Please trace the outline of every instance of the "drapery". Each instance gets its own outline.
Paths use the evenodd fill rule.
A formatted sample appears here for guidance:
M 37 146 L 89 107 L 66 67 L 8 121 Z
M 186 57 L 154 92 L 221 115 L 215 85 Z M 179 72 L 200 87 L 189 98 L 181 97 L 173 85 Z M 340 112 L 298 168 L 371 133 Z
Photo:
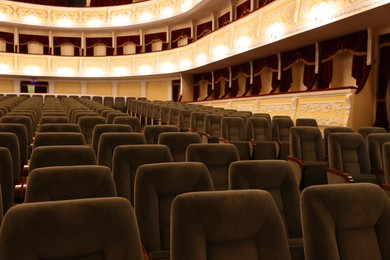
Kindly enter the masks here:
M 247 63 L 240 64 L 232 67 L 231 70 L 232 75 L 231 76 L 231 81 L 232 79 L 231 86 L 229 96 L 232 97 L 236 97 L 239 90 L 239 78 L 242 74 L 243 75 L 245 76 L 247 80 L 245 88 L 244 93 L 249 91 L 251 86 L 250 85 L 250 78 L 251 66 L 250 62 L 245 62 Z
M 61 55 L 61 46 L 66 44 L 70 44 L 73 45 L 74 49 L 74 54 L 75 56 L 79 56 L 80 55 L 81 43 L 81 38 L 77 37 L 53 37 L 53 43 L 54 51 L 54 55 Z
M 132 0 L 91 0 L 90 2 L 90 6 L 93 7 L 109 6 L 122 5 L 129 4 L 133 2 Z
M 258 3 L 258 7 L 261 8 L 274 1 L 276 0 L 259 0 Z
M 280 82 L 278 79 L 278 57 L 277 55 L 273 55 L 268 57 L 267 57 L 253 61 L 253 82 L 251 90 L 252 94 L 253 95 L 259 95 L 262 87 L 261 82 L 261 73 L 263 69 L 268 68 L 272 71 L 271 93 L 275 92 L 278 87 Z
M 197 34 L 197 39 L 199 39 L 203 37 L 212 32 L 212 21 L 211 21 L 201 24 L 197 25 L 197 31 L 196 36 Z
M 197 101 L 199 99 L 200 91 L 200 85 L 202 82 L 206 82 L 207 86 L 207 96 L 202 100 L 205 100 L 209 98 L 213 93 L 212 84 L 213 84 L 212 79 L 212 74 L 211 72 L 207 72 L 205 73 L 195 74 L 194 77 L 193 96 L 193 101 Z
M 140 45 L 140 36 L 138 35 L 133 35 L 129 36 L 118 36 L 117 39 L 117 55 L 123 55 L 123 47 L 127 44 L 134 44 L 136 48 L 136 54 L 141 53 L 142 47 L 142 45 Z
M 193 39 L 192 40 L 191 33 L 191 29 L 189 26 L 188 28 L 184 28 L 176 30 L 173 30 L 171 33 L 171 48 L 176 48 L 178 45 L 178 41 L 184 38 L 188 38 L 188 43 L 191 43 Z
M 236 18 L 238 19 L 250 13 L 251 9 L 251 1 L 249 0 L 246 1 L 236 7 Z
M 6 52 L 13 53 L 14 51 L 14 34 L 12 33 L 4 32 L 0 32 L 0 39 L 4 41 L 6 44 Z
M 226 25 L 230 23 L 230 12 L 228 12 L 218 18 L 218 28 L 221 28 Z
M 44 5 L 57 6 L 67 6 L 67 0 L 40 0 L 39 3 L 40 4 Z M 14 1 L 27 3 L 31 3 L 35 4 L 38 2 L 35 0 L 14 0 Z
M 112 41 L 112 37 L 102 37 L 98 38 L 86 38 L 86 55 L 89 56 L 94 56 L 94 47 L 98 45 L 104 45 L 106 48 L 106 55 L 108 56 L 112 56 L 114 52 L 113 44 Z
M 379 69 L 378 78 L 377 101 L 376 117 L 374 125 L 377 126 L 383 127 L 388 130 L 389 124 L 387 117 L 386 99 L 387 89 L 389 85 L 390 75 L 389 70 L 390 72 L 390 33 L 383 35 L 379 36 L 380 54 Z
M 151 52 L 152 50 L 152 45 L 154 42 L 161 41 L 162 43 L 162 50 L 166 50 L 168 47 L 169 42 L 167 40 L 167 36 L 166 32 L 162 32 L 160 33 L 146 34 L 145 37 L 145 52 Z
M 214 99 L 216 99 L 220 98 L 221 94 L 221 81 L 224 80 L 225 82 L 225 86 L 224 95 L 221 97 L 225 97 L 228 93 L 229 95 L 230 89 L 229 85 L 230 79 L 230 75 L 229 68 L 223 68 L 225 69 L 218 70 L 214 72 Z
M 23 53 L 27 54 L 28 52 L 28 44 L 34 42 L 39 43 L 43 45 L 43 53 L 46 55 L 50 54 L 49 53 L 49 37 L 47 36 L 35 35 L 19 34 L 19 53 Z

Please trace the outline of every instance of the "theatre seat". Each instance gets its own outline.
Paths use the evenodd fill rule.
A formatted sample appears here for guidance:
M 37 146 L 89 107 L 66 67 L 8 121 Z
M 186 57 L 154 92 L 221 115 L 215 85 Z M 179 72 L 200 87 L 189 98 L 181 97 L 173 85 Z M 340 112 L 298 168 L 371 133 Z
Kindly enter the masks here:
M 177 196 L 173 201 L 172 210 L 172 227 L 171 260 L 227 260 L 244 259 L 248 260 L 261 259 L 272 259 L 285 260 L 290 259 L 285 230 L 279 213 L 271 196 L 268 192 L 259 190 L 242 190 L 238 191 L 223 191 L 192 193 L 188 193 Z
M 43 132 L 41 133 L 37 133 L 35 136 L 33 143 L 33 148 L 40 147 L 38 146 L 60 145 L 86 145 L 84 136 L 80 133 L 72 132 Z
M 0 147 L 0 192 L 1 199 L 0 200 L 1 205 L 0 210 L 0 219 L 4 215 L 13 204 L 13 190 L 14 186 L 13 179 L 12 158 L 10 153 L 8 149 L 4 147 Z M 1 227 L 1 221 L 0 224 Z
M 122 198 L 94 198 L 90 199 L 27 203 L 13 207 L 7 213 L 4 219 L 0 234 L 0 260 L 30 259 L 33 257 L 37 259 L 67 259 L 71 260 L 82 259 L 102 259 L 111 260 L 126 259 L 143 260 L 139 233 L 133 210 L 128 201 Z
M 132 128 L 128 125 L 114 124 L 99 124 L 94 127 L 92 135 L 91 147 L 93 148 L 96 154 L 98 154 L 98 149 L 100 140 L 100 136 L 104 133 L 113 132 L 125 132 L 129 133 L 132 132 Z
M 81 130 L 80 125 L 76 124 L 68 123 L 47 123 L 49 124 L 40 125 L 38 129 L 38 132 L 75 132 L 82 133 Z
M 144 133 L 147 144 L 157 144 L 159 139 L 160 134 L 166 132 L 179 132 L 179 128 L 175 125 L 149 125 L 144 127 Z
M 186 161 L 186 152 L 187 148 L 189 145 L 202 142 L 201 139 L 200 135 L 196 133 L 186 132 L 164 132 L 166 133 L 161 133 L 158 140 L 158 144 L 160 144 L 168 146 L 172 155 L 173 161 L 178 162 L 182 162 Z
M 86 142 L 86 144 L 91 144 L 93 132 L 95 125 L 101 124 L 105 124 L 105 118 L 100 116 L 82 116 L 84 117 L 80 117 L 78 122 L 77 122 L 80 126 L 82 132 L 85 138 Z
M 141 133 L 141 126 L 140 122 L 138 118 L 134 116 L 130 116 L 126 115 L 128 116 L 119 116 L 114 118 L 113 120 L 113 124 L 126 124 L 132 127 L 133 132 L 136 132 Z

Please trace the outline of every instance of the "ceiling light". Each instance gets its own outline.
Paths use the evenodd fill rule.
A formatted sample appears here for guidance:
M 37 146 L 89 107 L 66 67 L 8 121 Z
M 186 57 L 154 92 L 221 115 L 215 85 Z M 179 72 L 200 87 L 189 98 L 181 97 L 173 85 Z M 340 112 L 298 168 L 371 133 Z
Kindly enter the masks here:
M 192 0 L 184 0 L 184 1 L 181 5 L 181 7 L 182 11 L 186 11 L 190 9 L 191 8 L 193 3 L 192 4 Z
M 57 73 L 62 76 L 73 76 L 74 74 L 74 69 L 72 67 L 68 66 L 62 66 L 57 69 Z
M 206 54 L 202 53 L 201 53 L 197 55 L 196 60 L 197 64 L 199 65 L 203 65 L 207 62 L 207 58 Z
M 162 63 L 160 68 L 161 72 L 166 73 L 168 73 L 174 71 L 174 64 L 171 62 L 170 61 Z
M 62 27 L 71 27 L 73 25 L 73 21 L 71 21 L 68 17 L 64 17 L 62 18 L 58 21 L 58 25 Z
M 173 8 L 168 6 L 169 7 L 165 7 L 162 11 L 161 13 L 162 17 L 167 18 L 172 16 L 174 12 L 174 9 Z
M 86 74 L 87 76 L 96 77 L 97 75 L 101 75 L 100 76 L 104 74 L 104 70 L 102 68 L 98 67 L 90 67 L 86 69 Z
M 334 8 L 328 3 L 319 2 L 319 3 L 314 4 L 310 11 L 309 12 L 309 18 L 311 22 L 319 23 L 323 23 L 331 19 L 332 16 L 334 12 Z
M 281 23 L 277 22 L 272 24 L 267 28 L 266 33 L 267 38 L 271 40 L 275 40 L 279 38 L 283 35 L 284 31 L 283 25 Z
M 187 69 L 191 67 L 192 63 L 189 59 L 184 59 L 180 61 L 180 67 L 183 69 Z
M 142 22 L 147 22 L 152 20 L 153 16 L 150 12 L 146 11 L 145 11 L 141 14 L 140 19 Z
M 99 27 L 101 25 L 101 21 L 97 18 L 91 18 L 93 19 L 89 20 L 88 25 L 91 27 Z
M 240 36 L 236 42 L 236 48 L 242 51 L 246 51 L 249 47 L 251 43 L 251 38 L 248 36 Z
M 24 67 L 24 72 L 30 75 L 34 75 L 32 76 L 39 75 L 41 72 L 41 68 L 35 65 L 31 65 Z
M 130 17 L 127 15 L 123 14 L 119 14 L 119 15 L 113 17 L 111 21 L 111 25 L 115 26 L 119 26 L 126 25 L 130 23 Z
M 139 68 L 139 73 L 142 74 L 151 74 L 152 72 L 152 67 L 148 65 L 141 65 Z
M 220 58 L 224 58 L 226 55 L 228 51 L 228 48 L 226 46 L 222 45 L 220 45 L 216 46 L 213 50 L 213 53 L 214 57 L 220 59 Z
M 0 63 L 0 71 L 3 73 L 8 73 L 10 72 L 10 68 L 8 64 L 2 63 Z
M 128 75 L 128 71 L 129 72 L 127 67 L 123 66 L 117 66 L 119 67 L 115 67 L 113 71 L 114 71 L 114 75 L 119 76 L 124 76 Z
M 24 20 L 27 24 L 39 24 L 40 22 L 40 21 L 37 16 L 33 13 L 31 13 L 25 17 Z

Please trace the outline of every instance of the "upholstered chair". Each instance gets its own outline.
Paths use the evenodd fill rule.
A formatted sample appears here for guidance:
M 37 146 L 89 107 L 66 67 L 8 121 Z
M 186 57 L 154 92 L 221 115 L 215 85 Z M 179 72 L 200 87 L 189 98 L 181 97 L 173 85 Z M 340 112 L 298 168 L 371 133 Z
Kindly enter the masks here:
M 143 134 L 139 133 L 115 132 L 106 132 L 108 133 L 103 133 L 100 137 L 98 148 L 98 152 L 97 156 L 98 164 L 106 166 L 112 170 L 112 159 L 115 148 L 122 145 L 131 145 L 146 144 L 145 138 Z
M 28 203 L 12 207 L 7 213 L 4 219 L 0 234 L 0 259 L 4 260 L 25 259 L 37 258 L 42 259 L 100 259 L 115 260 L 119 259 L 136 260 L 142 260 L 142 248 L 134 212 L 129 202 L 122 198 L 92 198 L 86 199 Z
M 115 97 L 114 102 L 114 108 L 117 110 L 119 110 L 123 112 L 126 112 L 126 102 L 125 97 Z
M 147 144 L 157 144 L 159 139 L 160 134 L 166 132 L 179 132 L 179 128 L 175 125 L 149 125 L 144 127 L 144 133 Z
M 288 161 L 293 168 L 297 182 L 301 190 L 310 185 L 327 184 L 327 170 L 328 164 L 325 158 L 325 151 L 324 144 L 321 133 L 318 127 L 308 126 L 298 126 L 290 128 L 290 155 L 287 157 Z
M 146 145 L 125 145 L 119 146 L 114 149 L 112 165 L 112 171 L 117 191 L 118 196 L 126 198 L 134 205 L 134 185 L 136 172 L 139 166 L 146 164 L 168 162 L 172 162 L 172 157 L 169 149 L 166 145 L 151 144 Z
M 171 260 L 222 260 L 245 259 L 275 259 L 284 260 L 290 259 L 285 230 L 279 213 L 271 196 L 268 192 L 259 190 L 241 190 L 239 191 L 224 191 L 189 193 L 181 194 L 174 199 L 172 207 L 172 223 L 171 232 L 172 236 L 171 255 Z
M 170 163 L 159 163 L 143 165 L 137 168 L 135 184 L 135 211 L 139 227 L 142 242 L 149 256 L 149 259 L 169 259 L 170 241 L 170 227 L 171 203 L 177 195 L 188 192 L 203 191 L 208 191 L 213 190 L 212 180 L 206 166 L 201 163 L 189 162 L 172 162 Z
M 79 118 L 83 116 L 99 116 L 98 113 L 88 110 L 84 111 L 80 111 L 73 113 L 71 120 L 70 118 L 71 123 L 78 123 Z
M 80 126 L 82 132 L 85 138 L 86 142 L 86 144 L 91 144 L 93 132 L 95 125 L 101 124 L 105 124 L 105 118 L 100 116 L 82 116 L 84 117 L 80 117 L 78 122 L 77 122 Z
M 184 132 L 188 132 L 189 128 L 190 130 L 191 118 L 191 114 L 193 111 L 189 109 L 180 109 L 179 113 L 178 124 L 180 131 Z
M 38 146 L 60 145 L 86 145 L 84 136 L 80 133 L 72 132 L 43 132 L 41 133 L 37 133 L 35 136 L 33 143 L 33 148 L 40 147 Z
M 35 129 L 32 122 L 31 118 L 27 116 L 7 116 L 7 115 L 0 118 L 0 123 L 10 123 L 21 124 L 25 126 L 26 127 L 28 144 L 31 144 L 32 142 Z
M 186 161 L 186 152 L 187 148 L 189 145 L 202 142 L 199 134 L 190 132 L 168 132 L 164 133 L 161 133 L 159 137 L 158 144 L 160 144 L 168 146 L 170 150 L 173 160 L 173 161 L 178 162 L 182 162 Z
M 80 125 L 76 124 L 68 123 L 47 123 L 49 124 L 40 125 L 38 129 L 38 132 L 71 132 L 82 133 L 81 130 Z
M 242 189 L 259 189 L 268 191 L 274 200 L 282 218 L 284 226 L 286 230 L 291 257 L 293 259 L 304 259 L 303 245 L 301 224 L 300 203 L 300 192 L 294 174 L 292 167 L 284 160 L 254 160 L 252 161 L 239 161 L 231 163 L 229 170 L 229 189 L 235 190 Z
M 141 133 L 141 126 L 140 121 L 137 117 L 133 116 L 118 116 L 113 119 L 113 124 L 126 124 L 131 126 L 134 133 L 135 132 Z
M 354 260 L 357 259 L 390 259 L 390 200 L 379 186 L 367 183 L 359 183 L 352 185 L 339 184 L 314 186 L 309 187 L 302 192 L 301 203 L 303 235 L 304 240 L 305 260 L 332 259 Z
M 80 166 L 62 166 L 38 168 L 30 172 L 28 180 L 25 198 L 25 203 L 45 201 L 62 200 L 102 197 L 116 197 L 116 190 L 112 174 L 109 168 L 104 166 L 90 165 L 82 165 Z
M 294 126 L 294 123 L 292 119 L 288 116 L 274 116 L 272 119 L 271 123 L 272 127 L 272 134 L 273 138 L 279 145 L 279 151 L 278 158 L 280 159 L 287 160 L 287 156 L 289 155 L 290 151 L 290 128 Z
M 388 133 L 385 128 L 381 127 L 368 126 L 366 127 L 359 127 L 357 132 L 361 134 L 363 134 L 362 135 L 366 141 L 369 134 L 374 133 Z
M 272 139 L 272 135 L 271 122 L 266 117 L 258 116 L 254 116 L 249 118 L 248 118 L 246 127 L 247 131 L 247 137 L 249 141 L 250 139 L 253 145 L 254 145 L 253 150 L 253 154 L 252 158 L 256 160 L 269 159 L 276 159 L 278 154 L 277 150 L 279 147 Z
M 221 130 L 223 141 L 230 143 L 235 145 L 239 154 L 241 160 L 248 160 L 252 158 L 253 144 L 249 141 L 247 141 L 246 123 L 242 117 L 234 116 L 230 116 L 222 118 L 221 123 Z
M 206 132 L 207 138 L 209 143 L 217 143 L 219 142 L 219 138 L 222 137 L 221 122 L 221 121 L 224 116 L 224 115 L 219 113 L 215 113 L 213 114 L 209 114 L 205 115 L 204 122 L 205 134 Z
M 106 117 L 106 123 L 109 124 L 113 124 L 114 119 L 119 116 L 128 116 L 128 114 L 123 112 L 119 112 L 113 111 L 114 112 L 109 112 Z
M 367 145 L 362 135 L 358 133 L 333 133 L 329 135 L 329 167 L 327 171 L 328 183 L 340 183 L 363 182 L 368 182 L 380 184 L 380 180 L 371 170 L 370 160 Z
M 123 132 L 128 133 L 132 132 L 132 128 L 128 125 L 118 124 L 99 124 L 94 127 L 94 129 L 92 135 L 92 139 L 91 146 L 98 155 L 98 149 L 100 140 L 100 136 L 104 133 L 113 132 L 117 133 L 118 132 Z
M 188 146 L 186 153 L 186 161 L 191 162 L 200 162 L 204 164 L 208 169 L 212 179 L 215 190 L 228 190 L 228 171 L 231 164 L 232 163 L 239 160 L 239 155 L 237 149 L 234 145 L 221 143 L 219 144 L 213 144 L 192 144 Z
M 349 127 L 342 127 L 336 126 L 338 127 L 328 127 L 324 128 L 324 137 L 325 155 L 327 160 L 329 155 L 328 148 L 328 138 L 331 133 L 336 133 L 340 132 L 342 133 L 347 132 L 345 133 L 353 132 L 353 129 Z
M 14 185 L 14 183 L 16 184 L 19 180 L 21 175 L 21 171 L 22 167 L 20 161 L 20 149 L 17 136 L 14 133 L 10 132 L 0 132 L 0 147 L 8 150 L 11 157 L 11 173 L 12 175 L 11 180 Z M 1 165 L 2 161 L 0 161 Z M 6 160 L 4 163 L 6 164 Z
M 382 159 L 383 163 L 384 179 L 384 184 L 383 182 L 382 187 L 385 191 L 386 193 L 390 198 L 390 142 L 386 142 L 388 143 L 384 143 L 382 147 Z
M 382 150 L 383 146 L 386 142 L 390 142 L 390 133 L 371 133 L 366 136 L 366 140 L 368 148 L 368 150 L 370 158 L 370 163 L 372 172 L 375 172 L 380 179 L 381 183 L 385 183 L 385 177 L 384 173 Z
M 318 127 L 318 124 L 316 119 L 314 118 L 297 118 L 295 122 L 295 126 L 307 126 Z
M 8 148 L 0 147 L 0 192 L 1 197 L 0 202 L 1 203 L 0 208 L 1 213 L 0 218 L 4 215 L 13 204 L 14 200 L 14 194 L 13 189 L 14 189 L 13 166 L 13 162 L 11 154 Z M 1 221 L 0 224 L 1 227 Z
M 114 97 L 110 96 L 105 96 L 103 100 L 103 105 L 108 107 L 113 108 L 114 106 Z
M 51 123 L 69 123 L 69 120 L 67 116 L 42 116 L 40 119 L 39 124 L 41 125 Z

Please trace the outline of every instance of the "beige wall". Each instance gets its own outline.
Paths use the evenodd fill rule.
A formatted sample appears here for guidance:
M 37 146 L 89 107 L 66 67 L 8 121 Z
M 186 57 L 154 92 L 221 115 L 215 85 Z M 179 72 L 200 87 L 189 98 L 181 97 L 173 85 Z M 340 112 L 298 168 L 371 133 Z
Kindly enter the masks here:
M 152 100 L 170 100 L 170 97 L 168 96 L 169 86 L 169 82 L 168 80 L 166 81 L 150 81 L 146 82 L 146 86 L 145 95 L 147 99 Z
M 91 95 L 107 95 L 109 96 L 113 95 L 112 87 L 112 83 L 110 82 L 88 82 L 86 88 L 86 94 Z
M 14 85 L 13 80 L 0 80 L 0 92 L 3 93 L 13 93 L 14 91 Z
M 141 82 L 119 82 L 117 86 L 117 94 L 118 96 L 135 97 L 140 97 L 141 95 Z
M 54 88 L 54 92 L 57 94 L 81 94 L 81 83 L 79 82 L 56 82 Z

